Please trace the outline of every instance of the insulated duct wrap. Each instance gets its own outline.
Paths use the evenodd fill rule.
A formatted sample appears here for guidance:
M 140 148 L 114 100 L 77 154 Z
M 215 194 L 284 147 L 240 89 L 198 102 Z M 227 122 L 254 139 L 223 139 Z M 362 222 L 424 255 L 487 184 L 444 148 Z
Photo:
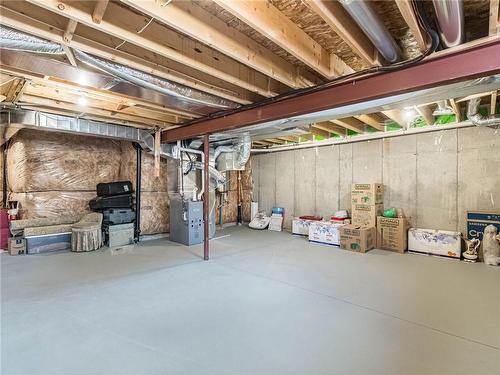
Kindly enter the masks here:
M 239 106 L 237 103 L 184 86 L 132 68 L 96 57 L 79 50 L 73 49 L 75 57 L 81 62 L 91 67 L 102 71 L 112 76 L 146 89 L 153 90 L 165 95 L 175 97 L 181 100 L 198 105 L 207 106 L 223 109 L 233 109 Z M 44 40 L 0 25 L 0 47 L 12 50 L 53 55 L 64 55 L 65 51 L 61 45 Z
M 86 136 L 77 136 L 66 134 L 42 132 L 34 130 L 22 129 L 12 138 L 7 154 L 8 187 L 11 192 L 76 191 L 94 191 L 97 183 L 118 180 L 121 161 L 121 151 L 119 141 Z

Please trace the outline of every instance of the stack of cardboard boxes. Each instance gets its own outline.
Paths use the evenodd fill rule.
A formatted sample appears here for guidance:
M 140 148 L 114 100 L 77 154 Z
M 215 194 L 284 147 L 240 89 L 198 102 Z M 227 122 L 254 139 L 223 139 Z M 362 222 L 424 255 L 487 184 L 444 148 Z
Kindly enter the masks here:
M 365 253 L 376 246 L 376 232 L 377 216 L 382 215 L 383 211 L 383 185 L 378 183 L 372 183 L 370 184 L 352 184 L 351 197 L 352 207 L 351 212 L 352 220 L 352 224 L 346 225 L 340 228 L 340 247 L 346 249 Z

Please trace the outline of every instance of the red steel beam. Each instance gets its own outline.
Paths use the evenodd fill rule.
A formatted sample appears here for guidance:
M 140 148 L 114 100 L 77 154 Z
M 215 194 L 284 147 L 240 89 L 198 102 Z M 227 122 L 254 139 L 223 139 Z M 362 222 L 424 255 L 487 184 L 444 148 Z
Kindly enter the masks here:
M 375 99 L 462 81 L 488 75 L 500 73 L 500 39 L 496 38 L 471 47 L 462 47 L 460 51 L 439 53 L 434 57 L 422 61 L 403 69 L 353 79 L 336 84 L 318 88 L 312 91 L 296 96 L 290 96 L 270 102 L 251 108 L 243 108 L 215 118 L 202 118 L 180 127 L 162 132 L 162 143 L 171 142 L 211 133 L 223 131 L 314 112 Z

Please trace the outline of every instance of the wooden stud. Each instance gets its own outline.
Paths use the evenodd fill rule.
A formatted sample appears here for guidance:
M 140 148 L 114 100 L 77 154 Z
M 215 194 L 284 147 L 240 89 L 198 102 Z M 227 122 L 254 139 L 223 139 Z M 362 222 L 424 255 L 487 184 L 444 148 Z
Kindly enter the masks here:
M 360 28 L 352 19 L 339 2 L 335 1 L 313 0 L 305 0 L 305 3 L 330 26 L 330 28 L 346 42 L 355 54 L 359 56 L 364 62 L 372 66 L 376 65 L 380 65 L 377 55 L 377 51 L 371 42 Z
M 459 122 L 463 121 L 462 120 L 462 116 L 461 112 L 460 103 L 458 103 L 454 100 L 456 99 L 449 99 L 451 107 L 452 107 L 456 117 L 456 121 Z
M 99 24 L 101 23 L 103 17 L 109 2 L 109 0 L 98 0 L 97 3 L 94 8 L 92 15 L 92 19 L 94 23 Z
M 63 48 L 67 58 L 71 65 L 77 67 L 78 65 L 75 57 L 70 47 L 66 45 L 62 45 Z
M 412 0 L 395 0 L 397 6 L 403 18 L 414 36 L 421 53 L 427 50 L 427 36 L 420 26 L 417 16 L 412 5 Z
M 157 129 L 155 133 L 154 140 L 154 176 L 157 178 L 161 177 L 160 176 L 160 165 L 161 161 L 160 160 L 161 140 L 161 130 Z
M 496 34 L 500 33 L 500 11 L 499 0 L 490 0 L 489 21 L 489 35 L 496 35 Z
M 354 71 L 335 54 L 330 54 L 318 43 L 307 34 L 269 2 L 244 0 L 237 1 L 231 0 L 213 0 L 220 6 L 284 49 L 289 53 L 323 76 L 329 79 L 349 73 Z
M 303 76 L 296 72 L 293 65 L 262 46 L 247 36 L 206 11 L 198 5 L 183 1 L 174 3 L 167 7 L 163 7 L 159 4 L 151 1 L 120 0 L 124 3 L 152 17 L 164 24 L 187 35 L 256 70 L 293 88 L 297 88 L 309 86 L 320 83 L 318 79 L 309 74 Z
M 63 39 L 65 43 L 70 44 L 73 38 L 78 22 L 72 19 L 69 19 L 65 30 L 63 35 Z
M 491 115 L 495 115 L 496 113 L 496 109 L 497 95 L 497 91 L 494 91 L 491 96 L 490 109 L 490 113 Z

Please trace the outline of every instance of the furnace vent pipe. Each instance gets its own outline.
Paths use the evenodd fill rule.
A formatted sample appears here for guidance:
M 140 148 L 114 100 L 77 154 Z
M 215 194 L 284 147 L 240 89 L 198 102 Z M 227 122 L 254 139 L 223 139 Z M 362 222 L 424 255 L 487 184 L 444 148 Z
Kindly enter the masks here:
M 463 0 L 433 0 L 433 4 L 438 23 L 440 36 L 443 46 L 447 48 L 457 46 L 463 43 L 465 38 L 464 35 L 464 25 Z
M 391 64 L 402 60 L 402 55 L 398 46 L 392 36 L 386 28 L 378 15 L 367 1 L 353 0 L 339 0 L 342 5 L 371 41 L 384 58 Z
M 474 98 L 469 101 L 468 105 L 467 114 L 468 118 L 474 125 L 479 126 L 496 126 L 500 125 L 500 115 L 494 114 L 484 117 L 478 112 L 480 103 L 482 98 Z

